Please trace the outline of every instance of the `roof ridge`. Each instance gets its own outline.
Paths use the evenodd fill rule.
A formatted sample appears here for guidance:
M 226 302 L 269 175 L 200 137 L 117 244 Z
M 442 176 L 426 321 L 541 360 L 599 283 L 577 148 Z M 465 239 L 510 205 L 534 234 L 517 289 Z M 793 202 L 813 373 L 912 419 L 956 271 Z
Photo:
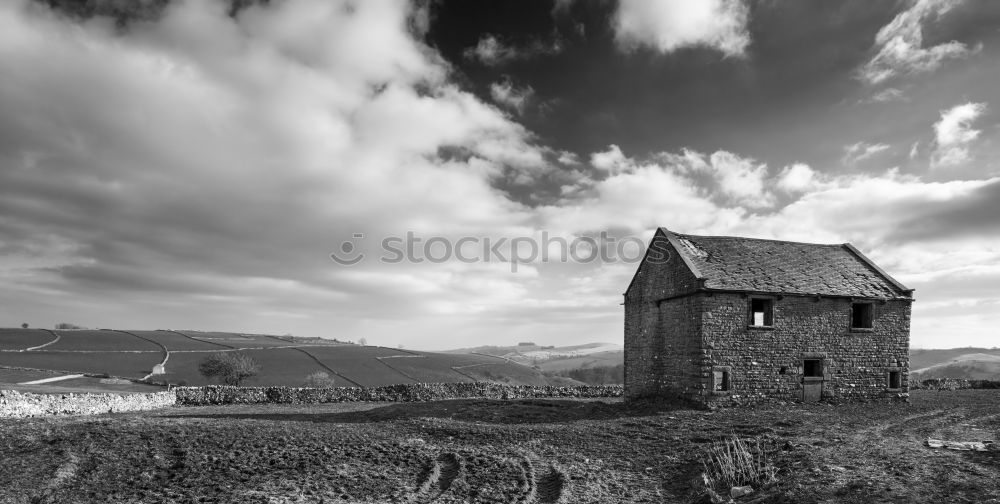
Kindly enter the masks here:
M 695 235 L 673 232 L 672 233 L 679 238 L 721 238 L 741 240 L 763 241 L 777 243 L 784 243 L 802 245 L 830 247 L 842 247 L 845 243 L 816 243 L 787 240 L 759 238 L 725 235 Z
M 691 235 L 673 232 L 661 227 L 657 232 L 666 235 L 684 263 L 701 282 L 703 288 L 729 290 L 750 290 L 773 289 L 784 292 L 797 292 L 868 297 L 912 298 L 912 290 L 896 280 L 849 243 L 824 244 L 734 236 Z

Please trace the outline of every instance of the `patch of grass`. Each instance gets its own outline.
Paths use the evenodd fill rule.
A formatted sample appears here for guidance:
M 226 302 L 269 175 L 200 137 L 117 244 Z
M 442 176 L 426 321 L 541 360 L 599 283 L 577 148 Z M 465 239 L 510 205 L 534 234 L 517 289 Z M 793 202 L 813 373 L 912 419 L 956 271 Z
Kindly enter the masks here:
M 732 487 L 764 484 L 776 481 L 777 470 L 769 455 L 766 442 L 760 438 L 743 439 L 736 436 L 714 443 L 703 450 L 701 460 L 704 470 L 704 478 L 706 487 L 728 491 Z

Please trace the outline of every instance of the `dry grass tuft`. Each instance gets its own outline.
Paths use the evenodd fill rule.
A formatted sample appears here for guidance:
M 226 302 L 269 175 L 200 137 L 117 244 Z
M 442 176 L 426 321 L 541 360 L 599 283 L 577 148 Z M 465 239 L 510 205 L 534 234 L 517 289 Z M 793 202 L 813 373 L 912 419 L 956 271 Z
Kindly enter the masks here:
M 705 483 L 709 488 L 728 489 L 732 487 L 764 484 L 776 481 L 777 469 L 770 458 L 765 441 L 759 438 L 743 439 L 732 435 L 732 437 L 713 444 L 705 449 L 702 454 L 701 459 L 704 469 L 704 477 Z

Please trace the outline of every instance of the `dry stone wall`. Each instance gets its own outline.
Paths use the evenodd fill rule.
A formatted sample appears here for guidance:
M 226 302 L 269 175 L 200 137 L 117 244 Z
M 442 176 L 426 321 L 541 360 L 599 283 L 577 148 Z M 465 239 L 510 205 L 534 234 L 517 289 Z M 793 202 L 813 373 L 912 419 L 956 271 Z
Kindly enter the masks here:
M 351 387 L 321 388 L 210 386 L 206 387 L 179 387 L 175 389 L 178 405 L 258 404 L 268 403 L 291 404 L 306 404 L 348 402 L 411 402 L 456 399 L 482 398 L 489 399 L 564 398 L 597 398 L 620 397 L 624 391 L 621 385 L 612 385 L 567 387 L 518 385 L 511 385 L 483 382 L 470 383 L 408 384 L 367 388 Z
M 42 394 L 24 393 L 8 390 L 0 390 L 0 418 L 18 418 L 67 415 L 81 415 L 111 413 L 156 409 L 176 404 L 176 397 L 173 391 L 150 393 L 120 394 Z
M 914 381 L 910 383 L 912 389 L 942 390 L 975 389 L 1000 389 L 1000 381 L 994 380 L 976 380 L 948 378 L 941 378 L 939 379 L 929 379 L 918 382 Z
M 410 384 L 394 385 L 370 388 L 347 387 L 327 388 L 258 387 L 211 386 L 203 387 L 179 387 L 165 392 L 126 394 L 37 394 L 0 390 L 0 418 L 18 418 L 47 416 L 101 414 L 155 409 L 175 405 L 191 406 L 199 405 L 248 404 L 307 404 L 349 402 L 410 402 L 470 398 L 501 399 L 554 398 L 609 398 L 622 396 L 624 388 L 620 385 L 582 386 L 572 387 L 513 385 L 483 382 L 472 383 Z

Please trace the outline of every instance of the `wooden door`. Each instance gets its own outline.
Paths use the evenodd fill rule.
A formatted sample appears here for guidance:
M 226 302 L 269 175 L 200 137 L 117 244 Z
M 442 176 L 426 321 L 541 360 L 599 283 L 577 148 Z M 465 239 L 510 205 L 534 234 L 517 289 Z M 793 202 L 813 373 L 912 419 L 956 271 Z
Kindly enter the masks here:
M 803 396 L 802 400 L 805 402 L 816 402 L 820 400 L 822 396 L 823 381 L 822 377 L 818 378 L 804 377 L 802 390 L 803 392 Z
M 803 402 L 816 402 L 821 400 L 824 380 L 824 364 L 823 359 L 814 358 L 803 360 L 802 397 Z

